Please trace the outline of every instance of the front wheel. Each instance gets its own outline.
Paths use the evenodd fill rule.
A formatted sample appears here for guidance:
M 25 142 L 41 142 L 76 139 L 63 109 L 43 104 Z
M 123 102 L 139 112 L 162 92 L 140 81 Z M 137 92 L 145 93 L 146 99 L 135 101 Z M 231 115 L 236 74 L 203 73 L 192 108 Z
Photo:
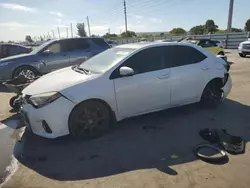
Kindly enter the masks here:
M 221 102 L 223 98 L 223 91 L 220 86 L 221 85 L 216 83 L 218 82 L 210 82 L 205 88 L 202 95 L 200 102 L 203 107 L 212 108 L 214 108 L 218 106 Z
M 246 54 L 240 53 L 239 52 L 239 56 L 242 57 L 246 57 Z
M 38 76 L 38 72 L 32 67 L 28 67 L 29 66 L 25 67 L 21 67 L 16 70 L 15 71 L 13 75 L 13 79 L 14 78 L 18 77 L 22 75 L 26 77 L 25 78 L 29 79 L 30 80 L 36 78 Z
M 76 138 L 87 139 L 95 138 L 96 137 L 100 136 L 111 127 L 111 118 L 109 109 L 102 103 L 98 101 L 94 100 L 89 100 L 91 101 L 86 101 L 80 104 L 74 108 L 70 115 L 69 120 L 69 130 L 72 136 Z

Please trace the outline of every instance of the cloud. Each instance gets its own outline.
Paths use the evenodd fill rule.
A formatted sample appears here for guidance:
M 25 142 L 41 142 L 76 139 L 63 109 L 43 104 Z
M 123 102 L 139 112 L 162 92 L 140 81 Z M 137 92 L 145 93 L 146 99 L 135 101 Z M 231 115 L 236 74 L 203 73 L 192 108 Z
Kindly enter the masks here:
M 143 19 L 144 17 L 142 15 L 130 14 L 129 15 L 139 20 Z
M 162 23 L 162 20 L 161 19 L 153 18 L 149 18 L 149 21 L 156 23 Z
M 49 13 L 52 15 L 56 16 L 60 18 L 63 18 L 65 15 L 63 13 L 55 11 L 50 11 Z
M 0 22 L 0 27 L 8 27 L 12 30 L 20 28 L 25 28 L 30 27 L 34 28 L 35 27 L 41 27 L 38 25 L 28 24 L 24 24 L 17 22 Z
M 0 3 L 0 7 L 3 8 L 8 9 L 21 11 L 30 12 L 34 13 L 37 12 L 37 9 L 28 7 L 13 3 Z

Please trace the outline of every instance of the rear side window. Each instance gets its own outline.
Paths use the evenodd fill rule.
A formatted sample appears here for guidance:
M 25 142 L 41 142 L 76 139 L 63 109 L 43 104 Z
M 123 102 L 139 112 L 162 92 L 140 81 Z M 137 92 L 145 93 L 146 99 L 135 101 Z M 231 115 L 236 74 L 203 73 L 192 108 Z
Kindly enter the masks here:
M 178 54 L 176 58 L 175 65 L 176 66 L 180 66 L 193 64 L 198 63 L 202 61 L 207 58 L 203 53 L 194 48 L 190 46 L 185 46 L 179 45 L 178 48 Z
M 67 51 L 82 50 L 88 49 L 90 46 L 87 40 L 85 39 L 71 39 L 73 40 L 68 40 L 62 41 L 63 51 L 65 52 Z
M 91 38 L 92 41 L 97 45 L 105 49 L 110 48 L 110 46 L 105 42 L 103 38 Z
M 200 41 L 199 45 L 204 48 L 215 47 L 217 46 L 215 42 L 207 40 L 203 40 L 205 41 Z

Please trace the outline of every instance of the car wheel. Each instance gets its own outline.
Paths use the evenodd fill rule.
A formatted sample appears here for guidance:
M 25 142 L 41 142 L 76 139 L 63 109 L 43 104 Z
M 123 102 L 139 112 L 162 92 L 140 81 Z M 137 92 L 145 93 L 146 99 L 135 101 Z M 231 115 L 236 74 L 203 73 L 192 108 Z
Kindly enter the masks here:
M 212 108 L 214 108 L 218 106 L 221 102 L 223 98 L 223 90 L 221 88 L 221 84 L 217 81 L 212 81 L 206 86 L 203 92 L 200 102 L 203 107 Z
M 242 57 L 246 57 L 246 54 L 240 53 L 239 52 L 239 56 Z
M 38 72 L 32 67 L 24 66 L 26 67 L 21 67 L 15 70 L 17 71 L 14 71 L 13 78 L 15 78 L 22 75 L 26 77 L 25 78 L 29 79 L 33 79 L 38 76 Z
M 110 129 L 112 121 L 111 120 L 110 110 L 106 107 L 103 103 L 96 100 L 90 100 L 85 102 L 84 102 L 75 107 L 71 113 L 69 119 L 69 130 L 72 136 L 79 139 L 89 139 L 94 138 L 100 136 L 109 129 Z
M 9 105 L 14 109 L 18 109 L 19 107 L 18 103 L 16 103 L 16 100 L 20 97 L 17 95 L 13 97 L 9 100 Z
M 223 55 L 224 57 L 225 53 L 222 51 L 221 51 L 217 54 L 219 55 Z

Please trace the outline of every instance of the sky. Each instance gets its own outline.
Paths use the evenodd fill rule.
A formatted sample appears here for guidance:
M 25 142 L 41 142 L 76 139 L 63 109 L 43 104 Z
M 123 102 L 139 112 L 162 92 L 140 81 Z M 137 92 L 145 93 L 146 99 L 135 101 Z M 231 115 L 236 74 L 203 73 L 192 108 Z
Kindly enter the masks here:
M 88 15 L 90 23 L 91 34 L 102 35 L 108 32 L 119 34 L 125 30 L 123 0 L 34 0 L 0 0 L 0 41 L 16 40 L 24 40 L 26 35 L 31 35 L 32 37 L 47 36 L 53 36 L 58 37 L 58 28 L 62 37 L 67 37 L 67 28 L 70 36 L 70 23 L 72 23 L 73 32 L 73 36 L 77 36 L 76 23 L 83 22 L 86 24 Z M 127 8 L 128 29 L 137 32 L 166 32 L 176 27 L 181 27 L 188 31 L 192 26 L 204 24 L 209 19 L 213 19 L 220 29 L 226 29 L 227 23 L 229 4 L 229 0 L 140 0 L 126 0 Z M 244 28 L 245 23 L 250 17 L 249 4 L 249 0 L 234 0 L 233 27 Z M 86 31 L 88 30 L 87 26 Z

